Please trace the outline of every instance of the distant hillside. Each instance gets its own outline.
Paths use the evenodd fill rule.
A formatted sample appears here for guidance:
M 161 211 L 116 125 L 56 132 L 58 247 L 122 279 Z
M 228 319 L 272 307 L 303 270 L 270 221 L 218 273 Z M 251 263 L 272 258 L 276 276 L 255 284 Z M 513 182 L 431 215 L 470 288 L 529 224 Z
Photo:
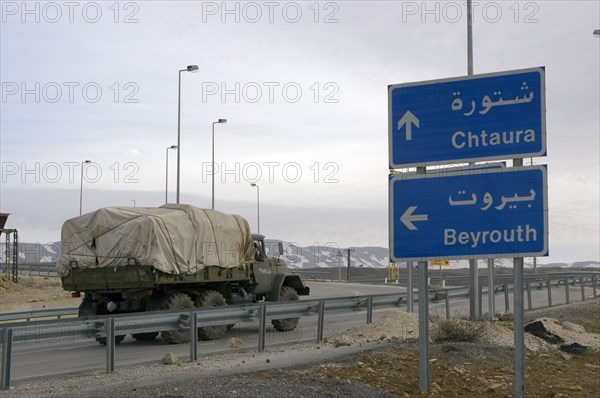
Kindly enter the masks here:
M 18 251 L 19 257 L 19 262 L 26 263 L 46 263 L 50 262 L 52 263 L 57 261 L 60 252 L 61 242 L 55 242 L 47 244 L 33 243 L 28 243 L 20 242 Z M 0 262 L 4 263 L 6 254 L 5 243 L 0 243 Z
M 283 257 L 291 267 L 296 268 L 337 267 L 341 264 L 343 266 L 347 265 L 348 251 L 343 248 L 339 248 L 334 246 L 313 246 L 301 247 L 294 243 L 287 242 L 283 242 L 284 252 Z M 388 249 L 380 247 L 356 247 L 350 252 L 351 262 L 351 266 L 358 267 L 378 268 L 387 267 L 389 263 Z M 267 253 L 276 253 L 279 240 L 266 240 Z
M 333 246 L 301 246 L 294 243 L 276 240 L 266 240 L 267 252 L 276 255 L 279 242 L 283 243 L 284 253 L 283 257 L 292 268 L 306 269 L 311 268 L 335 268 L 340 265 L 347 266 L 348 253 L 346 249 Z M 47 244 L 33 243 L 19 243 L 19 261 L 23 263 L 38 263 L 57 262 L 60 251 L 60 241 Z M 386 268 L 389 263 L 389 256 L 387 247 L 354 247 L 350 254 L 352 267 L 375 268 Z M 582 261 L 570 263 L 542 263 L 543 258 L 538 258 L 537 268 L 600 268 L 600 261 Z M 512 268 L 512 261 L 508 259 L 496 259 L 494 264 L 498 267 Z M 468 268 L 469 264 L 466 260 L 450 261 L 450 268 Z M 5 243 L 0 243 L 0 263 L 5 263 Z M 527 258 L 525 262 L 525 268 L 533 268 L 532 258 Z M 480 259 L 479 267 L 485 267 L 486 262 Z M 342 256 L 337 256 L 338 252 Z
M 302 247 L 293 243 L 282 241 L 284 249 L 283 258 L 294 268 L 338 267 L 338 261 L 341 261 L 342 266 L 347 266 L 347 259 L 348 251 L 343 248 L 324 246 L 312 246 Z M 356 267 L 379 268 L 387 267 L 389 263 L 389 252 L 387 248 L 379 247 L 354 247 L 351 253 L 351 266 Z M 584 261 L 569 263 L 542 263 L 543 258 L 538 258 L 537 268 L 600 268 L 600 261 Z M 449 268 L 457 269 L 470 267 L 468 260 L 452 260 Z M 512 268 L 512 259 L 499 258 L 494 260 L 495 267 L 501 267 Z M 266 240 L 268 251 L 275 254 L 279 240 Z M 532 258 L 527 258 L 525 262 L 525 268 L 533 268 Z M 486 260 L 479 260 L 478 264 L 479 268 L 487 266 Z M 336 256 L 339 250 L 341 257 Z
M 580 262 L 566 263 L 555 263 L 541 264 L 543 265 L 538 264 L 538 266 L 545 268 L 578 268 L 576 269 L 583 268 L 600 268 L 600 262 L 596 261 L 578 261 Z

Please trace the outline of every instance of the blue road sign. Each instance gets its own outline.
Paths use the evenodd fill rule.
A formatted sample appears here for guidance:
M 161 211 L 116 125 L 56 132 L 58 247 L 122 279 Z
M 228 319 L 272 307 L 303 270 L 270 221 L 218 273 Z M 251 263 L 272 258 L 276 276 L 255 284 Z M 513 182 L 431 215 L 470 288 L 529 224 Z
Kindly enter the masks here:
M 388 86 L 389 118 L 389 169 L 418 165 L 453 163 L 524 157 L 544 156 L 546 152 L 545 109 L 545 70 L 541 67 L 536 68 Z
M 393 173 L 390 177 L 390 221 L 390 261 L 428 261 L 432 260 L 543 256 L 548 254 L 547 169 L 543 165 L 509 169 L 495 168 L 440 174 Z

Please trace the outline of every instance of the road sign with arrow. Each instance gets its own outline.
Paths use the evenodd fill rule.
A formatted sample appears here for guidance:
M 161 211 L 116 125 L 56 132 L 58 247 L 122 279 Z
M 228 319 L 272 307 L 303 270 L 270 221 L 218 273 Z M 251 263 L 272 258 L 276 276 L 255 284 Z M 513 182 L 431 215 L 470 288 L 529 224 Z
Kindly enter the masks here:
M 545 76 L 544 67 L 519 70 L 388 86 L 389 168 L 394 169 L 418 165 L 457 163 L 523 157 L 544 156 L 546 151 L 545 110 Z
M 412 173 L 395 173 L 390 176 L 390 257 L 392 262 L 505 257 L 526 257 L 547 255 L 548 248 L 547 207 L 547 172 L 544 166 L 516 168 L 493 168 L 459 172 L 418 174 Z

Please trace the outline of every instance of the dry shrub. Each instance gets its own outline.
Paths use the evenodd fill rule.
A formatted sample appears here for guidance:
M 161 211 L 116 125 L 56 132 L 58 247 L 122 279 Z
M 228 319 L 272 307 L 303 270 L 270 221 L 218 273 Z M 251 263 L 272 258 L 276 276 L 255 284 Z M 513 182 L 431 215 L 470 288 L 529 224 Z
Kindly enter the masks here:
M 440 319 L 436 322 L 431 334 L 434 342 L 475 342 L 480 340 L 487 332 L 487 324 L 483 321 L 472 321 L 461 319 Z
M 590 314 L 584 322 L 583 325 L 587 333 L 591 333 L 600 334 L 600 302 L 598 302 L 590 309 Z

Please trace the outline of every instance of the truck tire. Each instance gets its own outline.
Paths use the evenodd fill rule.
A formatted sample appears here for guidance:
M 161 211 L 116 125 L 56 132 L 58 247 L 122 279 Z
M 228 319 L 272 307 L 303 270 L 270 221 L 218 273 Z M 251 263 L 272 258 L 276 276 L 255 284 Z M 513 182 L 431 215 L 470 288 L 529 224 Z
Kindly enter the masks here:
M 187 294 L 180 292 L 175 292 L 168 296 L 163 308 L 167 310 L 179 309 L 194 308 L 194 304 L 191 298 Z M 189 328 L 161 332 L 161 335 L 164 340 L 170 344 L 177 344 L 188 343 L 190 340 L 190 335 Z
M 81 317 L 96 316 L 96 309 L 93 305 L 92 298 L 91 300 L 91 295 L 86 294 L 79 307 L 79 315 L 77 316 Z
M 295 329 L 299 321 L 299 318 L 288 318 L 282 319 L 272 320 L 272 324 L 276 330 L 281 331 L 290 331 Z M 299 296 L 294 288 L 287 286 L 283 286 L 280 293 L 279 300 L 277 301 L 289 301 L 298 300 Z
M 207 290 L 202 293 L 195 302 L 196 307 L 208 307 L 227 306 L 226 301 L 220 292 L 213 290 Z M 217 340 L 223 337 L 227 329 L 227 324 L 217 325 L 201 327 L 198 328 L 198 333 L 199 339 L 206 340 Z
M 135 340 L 140 341 L 151 341 L 155 339 L 158 335 L 160 333 L 156 332 L 148 332 L 146 333 L 142 333 L 132 334 L 132 336 Z
M 115 337 L 115 344 L 119 344 L 123 341 L 126 336 L 124 335 L 118 335 L 116 336 Z M 97 341 L 101 344 L 104 345 L 106 345 L 107 341 L 106 337 L 97 337 L 96 340 Z

